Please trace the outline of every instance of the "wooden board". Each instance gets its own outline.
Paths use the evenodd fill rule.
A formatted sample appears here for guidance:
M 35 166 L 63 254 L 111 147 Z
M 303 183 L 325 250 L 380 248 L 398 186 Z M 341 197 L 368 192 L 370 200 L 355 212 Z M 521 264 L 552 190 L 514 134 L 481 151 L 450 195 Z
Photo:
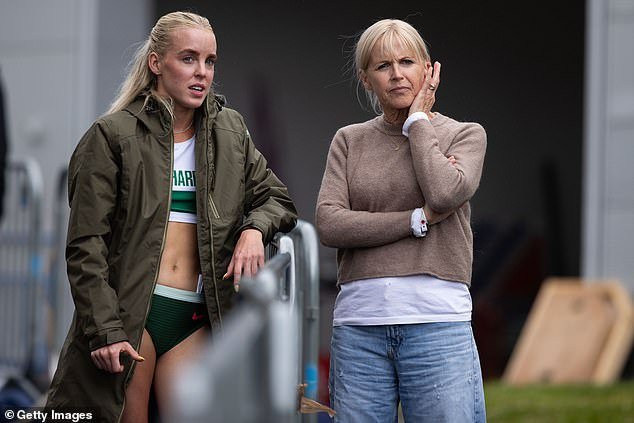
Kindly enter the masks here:
M 615 281 L 584 283 L 582 279 L 564 278 L 552 278 L 545 281 L 532 308 L 503 376 L 505 382 L 513 384 L 544 383 L 562 384 L 567 383 L 611 383 L 618 379 L 629 353 L 634 335 L 634 309 L 629 294 Z

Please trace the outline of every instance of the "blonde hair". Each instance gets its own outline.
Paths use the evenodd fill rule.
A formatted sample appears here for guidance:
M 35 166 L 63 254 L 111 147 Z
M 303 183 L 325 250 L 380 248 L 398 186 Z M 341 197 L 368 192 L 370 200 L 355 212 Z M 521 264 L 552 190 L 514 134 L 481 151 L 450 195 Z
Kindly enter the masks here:
M 354 52 L 354 69 L 357 80 L 357 88 L 361 83 L 360 75 L 367 70 L 371 58 L 371 54 L 376 45 L 379 45 L 381 54 L 389 54 L 394 51 L 396 45 L 400 45 L 406 49 L 412 51 L 416 58 L 424 62 L 430 61 L 430 55 L 423 39 L 417 30 L 408 23 L 400 20 L 392 19 L 384 19 L 373 24 L 364 31 L 359 38 L 356 44 Z M 382 113 L 381 106 L 375 93 L 366 89 L 365 92 L 368 100 L 373 110 L 378 114 Z
M 172 12 L 161 17 L 153 27 L 147 39 L 137 50 L 130 64 L 128 73 L 107 113 L 113 113 L 124 109 L 140 95 L 145 95 L 145 104 L 151 97 L 163 104 L 173 118 L 172 100 L 161 96 L 156 92 L 157 84 L 156 76 L 150 69 L 148 65 L 148 57 L 153 51 L 160 56 L 164 55 L 171 44 L 171 33 L 177 29 L 184 27 L 202 28 L 214 32 L 207 18 L 191 12 Z

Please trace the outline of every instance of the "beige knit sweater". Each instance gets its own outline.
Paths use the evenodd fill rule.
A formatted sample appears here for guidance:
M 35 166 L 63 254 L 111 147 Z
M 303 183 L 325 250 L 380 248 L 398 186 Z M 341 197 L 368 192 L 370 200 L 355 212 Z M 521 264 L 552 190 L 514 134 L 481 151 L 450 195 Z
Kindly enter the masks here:
M 316 227 L 323 245 L 337 248 L 338 283 L 377 277 L 428 274 L 442 279 L 470 284 L 471 279 L 473 239 L 470 224 L 470 200 L 479 185 L 486 146 L 485 130 L 477 123 L 462 123 L 437 113 L 431 121 L 421 120 L 414 122 L 409 129 L 409 139 L 401 134 L 401 126 L 390 125 L 380 116 L 366 122 L 347 126 L 337 131 L 331 144 L 316 208 Z M 415 208 L 421 207 L 426 203 L 437 212 L 456 211 L 444 220 L 430 227 L 425 238 L 416 238 L 411 235 L 410 216 Z M 447 158 L 451 154 L 457 159 L 453 166 Z

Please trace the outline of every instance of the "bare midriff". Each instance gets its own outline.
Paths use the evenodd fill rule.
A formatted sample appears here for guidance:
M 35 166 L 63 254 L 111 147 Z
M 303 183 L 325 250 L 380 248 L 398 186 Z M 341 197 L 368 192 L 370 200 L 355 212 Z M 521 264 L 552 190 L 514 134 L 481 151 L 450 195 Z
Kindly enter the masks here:
M 157 283 L 163 285 L 189 291 L 196 291 L 200 269 L 200 265 L 198 251 L 196 225 L 194 224 L 177 222 L 168 222 L 166 238 L 163 253 L 161 259 Z

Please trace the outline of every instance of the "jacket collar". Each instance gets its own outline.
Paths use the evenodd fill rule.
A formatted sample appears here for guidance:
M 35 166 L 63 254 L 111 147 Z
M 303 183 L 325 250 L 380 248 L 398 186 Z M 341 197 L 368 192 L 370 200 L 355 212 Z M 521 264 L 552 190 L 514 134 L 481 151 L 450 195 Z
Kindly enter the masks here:
M 208 95 L 205 102 L 203 107 L 200 109 L 204 109 L 204 116 L 209 119 L 215 120 L 217 115 L 222 109 L 226 103 L 226 99 L 223 95 L 217 94 Z
M 164 137 L 169 135 L 172 123 L 172 119 L 166 108 L 152 96 L 143 95 L 138 97 L 124 109 L 136 117 L 153 133 L 160 137 Z M 226 101 L 224 96 L 216 94 L 208 95 L 203 104 L 196 112 L 199 117 L 202 114 L 201 118 L 215 120 L 216 116 L 222 109 Z

